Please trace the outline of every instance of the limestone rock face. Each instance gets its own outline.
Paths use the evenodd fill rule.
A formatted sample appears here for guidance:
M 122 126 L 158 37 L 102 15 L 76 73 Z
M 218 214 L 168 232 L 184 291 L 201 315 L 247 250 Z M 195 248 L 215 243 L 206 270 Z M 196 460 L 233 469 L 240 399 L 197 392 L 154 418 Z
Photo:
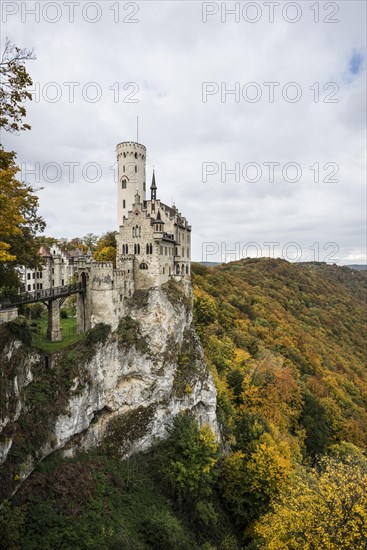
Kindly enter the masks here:
M 201 424 L 208 424 L 219 439 L 219 432 L 216 417 L 216 391 L 213 380 L 206 367 L 202 349 L 193 328 L 190 286 L 183 289 L 174 284 L 162 287 L 138 291 L 127 301 L 125 309 L 127 315 L 122 319 L 116 331 L 109 333 L 105 326 L 96 326 L 87 338 L 70 350 L 65 350 L 46 362 L 44 357 L 32 355 L 16 367 L 17 375 L 7 381 L 7 406 L 0 423 L 4 435 L 0 438 L 0 457 L 3 463 L 6 489 L 2 499 L 15 490 L 21 481 L 26 478 L 38 462 L 51 452 L 63 448 L 66 457 L 80 450 L 105 445 L 124 456 L 146 449 L 158 438 L 165 437 L 167 427 L 180 411 L 190 410 Z M 50 405 L 41 405 L 50 412 L 46 422 L 43 414 L 39 420 L 39 447 L 33 448 L 29 454 L 24 450 L 27 434 L 18 424 L 34 423 L 35 400 L 42 400 L 42 375 L 51 393 Z M 12 361 L 12 355 L 16 350 L 13 344 L 3 351 L 2 365 Z M 35 398 L 32 386 L 41 388 Z M 103 338 L 98 341 L 98 333 L 103 328 Z M 35 437 L 30 426 L 29 437 Z M 21 453 L 17 446 L 21 440 Z

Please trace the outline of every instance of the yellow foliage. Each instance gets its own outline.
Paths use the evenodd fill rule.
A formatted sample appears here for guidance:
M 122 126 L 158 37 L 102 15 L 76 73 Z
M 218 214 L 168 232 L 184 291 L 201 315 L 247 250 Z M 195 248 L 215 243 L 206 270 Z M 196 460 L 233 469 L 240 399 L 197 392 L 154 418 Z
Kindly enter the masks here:
M 367 474 L 366 465 L 351 458 L 343 462 L 333 458 L 325 458 L 322 462 L 321 472 L 314 470 L 308 472 L 300 471 L 288 488 L 282 494 L 280 500 L 273 505 L 273 510 L 262 518 L 255 526 L 255 533 L 262 538 L 264 550 L 311 550 L 316 549 L 339 550 L 364 550 L 367 546 Z

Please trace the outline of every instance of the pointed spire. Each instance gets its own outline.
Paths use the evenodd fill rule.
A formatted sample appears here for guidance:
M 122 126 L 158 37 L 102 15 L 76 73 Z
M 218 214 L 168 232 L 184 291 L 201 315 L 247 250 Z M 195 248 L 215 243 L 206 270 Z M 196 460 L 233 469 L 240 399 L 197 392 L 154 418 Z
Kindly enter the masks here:
M 154 201 L 156 200 L 156 194 L 157 188 L 155 178 L 155 170 L 153 169 L 152 183 L 150 188 L 151 190 L 151 200 Z

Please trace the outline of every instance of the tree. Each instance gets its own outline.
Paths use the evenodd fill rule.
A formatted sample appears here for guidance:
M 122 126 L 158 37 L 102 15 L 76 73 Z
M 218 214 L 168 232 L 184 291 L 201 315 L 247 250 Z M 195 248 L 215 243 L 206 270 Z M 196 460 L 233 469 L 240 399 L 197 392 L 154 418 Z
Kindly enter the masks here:
M 173 425 L 169 430 L 169 435 L 164 446 L 162 474 L 181 502 L 185 500 L 193 500 L 197 502 L 208 497 L 211 493 L 216 478 L 215 467 L 219 458 L 218 447 L 213 434 L 208 427 L 199 428 L 196 419 L 186 412 L 175 417 Z
M 11 132 L 18 132 L 22 130 L 30 129 L 29 125 L 23 122 L 23 118 L 26 114 L 26 110 L 23 103 L 27 99 L 32 100 L 32 95 L 26 88 L 32 84 L 32 80 L 25 67 L 25 61 L 35 59 L 33 50 L 28 50 L 24 48 L 20 48 L 11 43 L 9 39 L 6 39 L 5 46 L 0 63 L 0 127 Z
M 95 249 L 97 243 L 98 237 L 98 236 L 92 233 L 87 233 L 83 238 L 83 242 L 85 246 L 86 246 L 92 250 Z
M 37 256 L 38 244 L 35 237 L 38 232 L 43 231 L 45 224 L 44 220 L 37 214 L 38 204 L 38 198 L 34 193 L 33 187 L 18 180 L 15 176 L 19 169 L 14 161 L 15 154 L 6 153 L 1 146 L 0 151 L 0 164 L 8 166 L 0 171 L 0 210 L 2 214 L 0 220 L 0 263 L 7 262 L 14 262 L 32 267 L 36 266 L 38 262 Z
M 96 251 L 94 254 L 94 259 L 99 262 L 113 262 L 114 264 L 116 257 L 116 248 L 109 246 L 111 247 L 105 247 L 101 249 Z
M 266 550 L 316 550 L 322 548 L 330 550 L 364 550 L 367 546 L 367 462 L 365 458 L 353 455 L 346 458 L 326 457 L 322 458 L 317 468 L 309 470 L 300 469 L 290 485 L 282 493 L 279 499 L 274 502 L 272 511 L 265 515 L 255 526 L 255 530 Z
M 19 277 L 16 268 L 19 264 L 34 268 L 41 262 L 37 254 L 38 250 L 38 244 L 36 240 L 36 233 L 44 231 L 45 221 L 37 214 L 38 204 L 38 198 L 35 194 L 35 189 L 26 183 L 18 180 L 15 174 L 20 170 L 15 162 L 16 153 L 5 151 L 0 145 L 0 286 L 3 292 L 6 287 L 10 289 L 19 285 Z M 14 45 L 7 39 L 0 63 L 0 127 L 6 131 L 15 132 L 31 128 L 22 120 L 26 113 L 23 103 L 26 99 L 31 99 L 31 94 L 26 90 L 32 81 L 25 67 L 25 60 L 34 59 L 33 51 L 19 48 Z
M 112 261 L 115 267 L 116 261 L 116 250 L 117 246 L 116 241 L 116 232 L 110 231 L 103 235 L 99 238 L 96 244 L 95 250 L 93 255 L 95 260 L 100 261 Z

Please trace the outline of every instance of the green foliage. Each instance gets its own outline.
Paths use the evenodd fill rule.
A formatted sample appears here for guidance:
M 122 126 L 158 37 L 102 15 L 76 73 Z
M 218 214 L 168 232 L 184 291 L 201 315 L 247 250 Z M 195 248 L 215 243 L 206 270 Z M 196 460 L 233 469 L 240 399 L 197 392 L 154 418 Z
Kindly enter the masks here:
M 143 530 L 147 544 L 152 548 L 163 550 L 170 550 L 174 549 L 183 550 L 191 550 L 192 546 L 192 541 L 189 540 L 182 526 L 176 517 L 167 510 L 165 510 L 158 512 L 153 509 L 143 525 Z
M 68 313 L 66 309 L 62 308 L 60 310 L 60 318 L 63 319 L 67 319 L 68 317 Z
M 168 437 L 163 447 L 162 462 L 162 475 L 173 492 L 181 502 L 187 500 L 198 501 L 211 495 L 217 474 L 216 465 L 219 457 L 218 452 L 218 447 L 210 430 L 204 427 L 200 429 L 197 422 L 189 413 L 176 416 L 172 426 L 168 430 Z
M 132 550 L 167 549 L 196 550 L 222 548 L 226 550 L 237 550 L 236 540 L 228 525 L 228 520 L 220 507 L 214 512 L 207 500 L 198 502 L 197 508 L 200 518 L 200 524 L 191 522 L 190 514 L 178 508 L 163 490 L 162 480 L 154 469 L 160 450 L 159 446 L 154 452 L 147 455 L 138 455 L 124 460 L 112 455 L 106 456 L 97 452 L 79 455 L 72 459 L 62 459 L 60 454 L 47 457 L 12 498 L 12 503 L 4 506 L 0 511 L 0 535 L 4 535 L 2 541 L 11 541 L 10 550 L 49 550 L 71 548 L 101 550 Z M 217 514 L 218 526 L 213 531 Z M 211 526 L 203 530 L 206 523 Z
M 32 342 L 32 334 L 29 326 L 25 318 L 19 315 L 15 320 L 10 322 L 6 324 L 5 329 L 9 335 L 10 338 L 19 340 L 27 346 L 30 346 Z
M 141 334 L 139 322 L 128 315 L 120 320 L 117 331 L 118 342 L 120 347 L 128 349 L 134 346 L 139 351 L 144 354 L 149 352 L 149 346 L 145 337 Z
M 23 537 L 25 518 L 25 514 L 24 507 L 17 506 L 15 507 L 11 506 L 10 501 L 5 501 L 2 505 L 0 512 L 0 539 L 2 547 L 7 550 L 18 550 Z
M 111 326 L 104 323 L 97 323 L 91 330 L 86 333 L 85 342 L 86 346 L 92 346 L 101 343 L 105 343 L 111 331 Z

